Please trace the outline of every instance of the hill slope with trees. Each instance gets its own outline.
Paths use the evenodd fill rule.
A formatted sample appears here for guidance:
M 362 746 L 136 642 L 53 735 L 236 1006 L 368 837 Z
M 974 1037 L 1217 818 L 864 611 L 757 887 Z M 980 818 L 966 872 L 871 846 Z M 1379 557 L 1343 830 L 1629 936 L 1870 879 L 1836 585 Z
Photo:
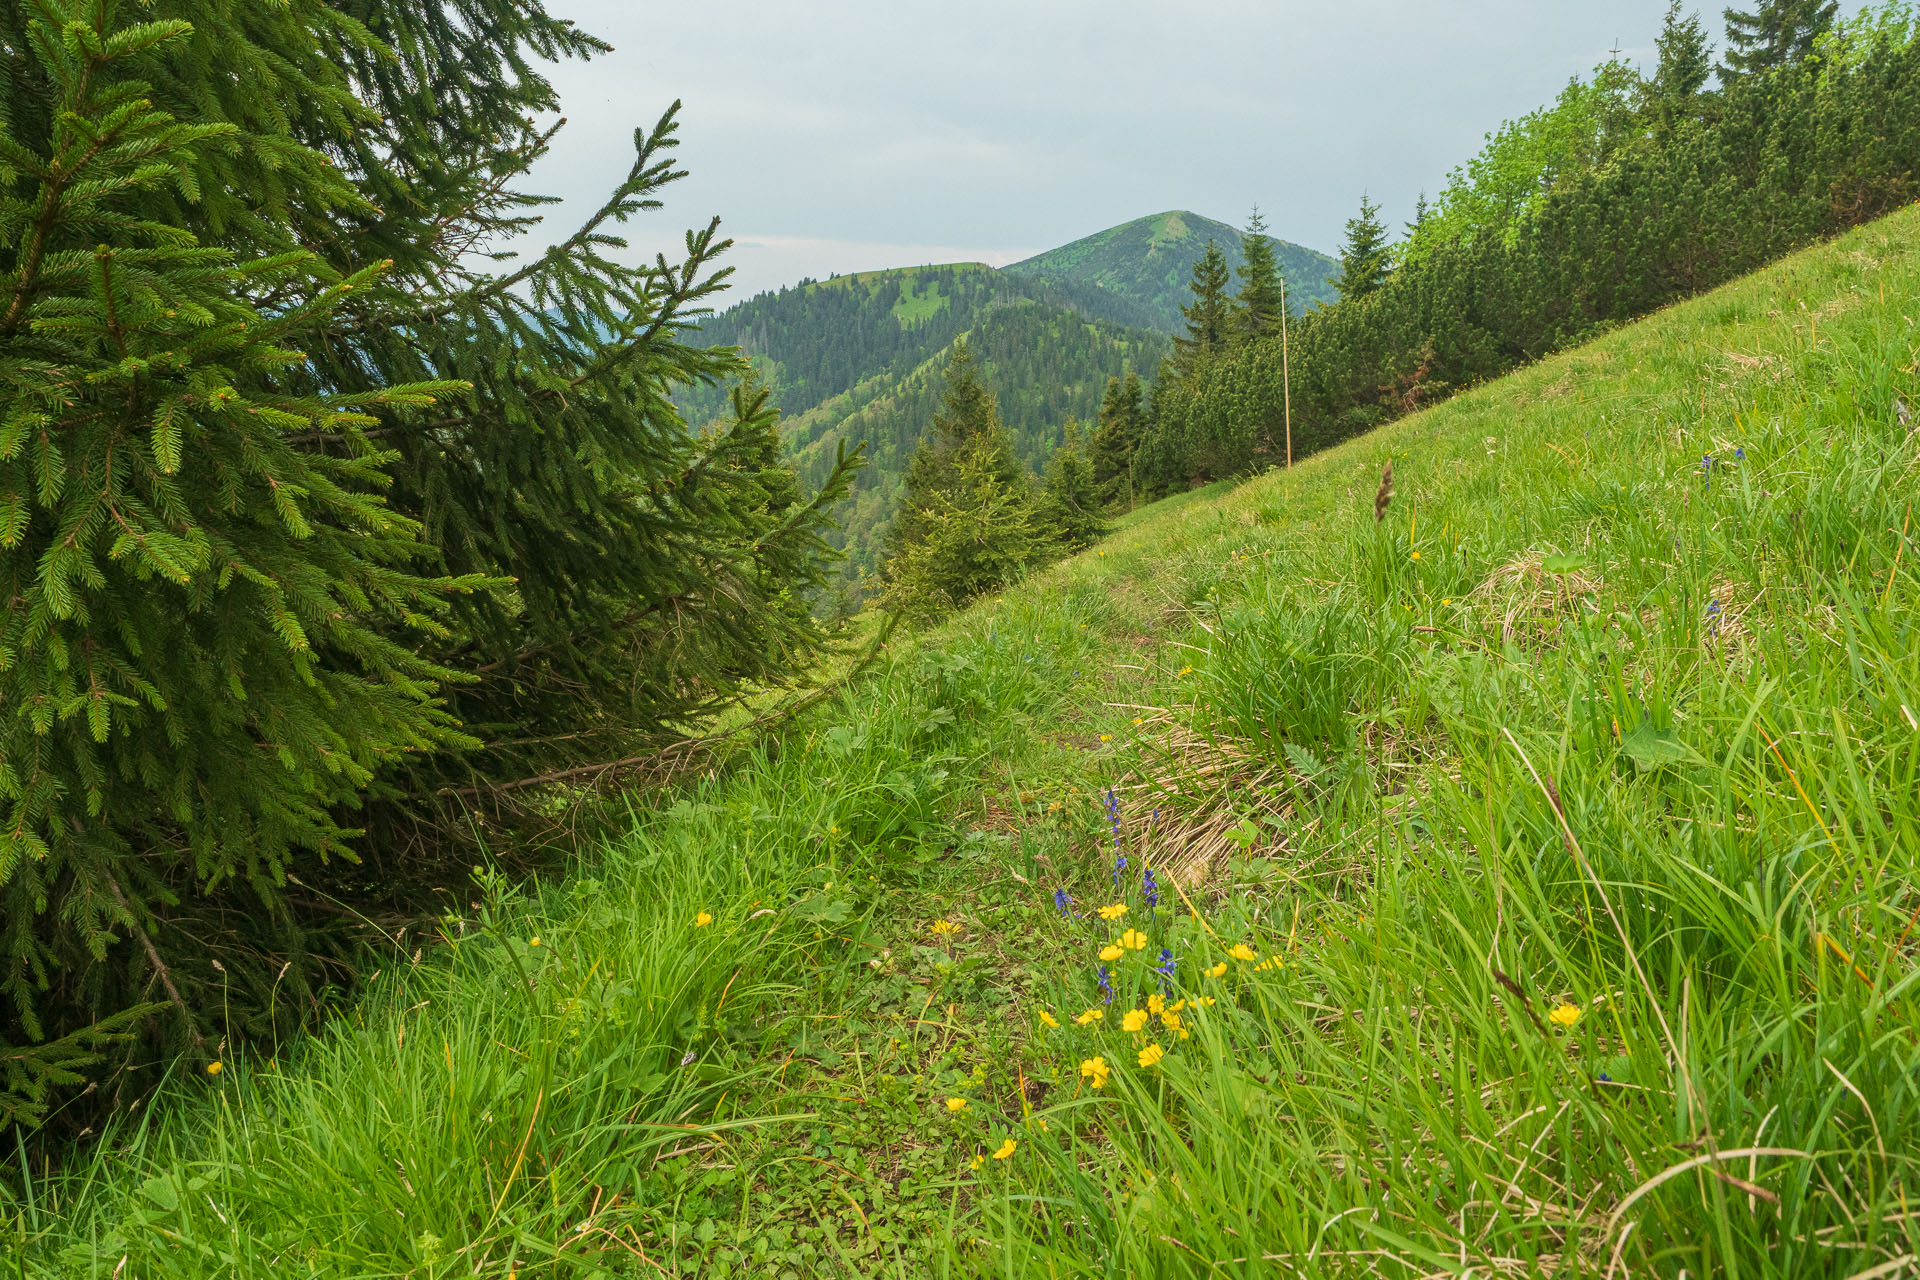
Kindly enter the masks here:
M 1096 287 L 1144 307 L 1150 326 L 1171 333 L 1183 328 L 1182 307 L 1188 302 L 1187 283 L 1211 241 L 1231 262 L 1245 258 L 1244 232 L 1236 227 L 1186 211 L 1168 211 L 1110 228 L 1003 268 L 1006 274 L 1053 283 Z M 1339 296 L 1333 284 L 1339 265 L 1325 254 L 1269 236 L 1278 266 L 1287 283 L 1290 310 L 1296 315 Z

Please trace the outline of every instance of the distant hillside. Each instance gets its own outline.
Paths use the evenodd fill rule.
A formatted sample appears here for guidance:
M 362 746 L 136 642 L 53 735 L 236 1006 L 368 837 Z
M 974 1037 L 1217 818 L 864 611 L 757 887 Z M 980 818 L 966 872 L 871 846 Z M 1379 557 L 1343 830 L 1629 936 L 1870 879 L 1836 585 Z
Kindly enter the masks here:
M 1021 460 L 1036 474 L 1062 441 L 1069 417 L 1092 423 L 1108 380 L 1134 370 L 1149 376 L 1171 349 L 1166 335 L 1091 320 L 1054 304 L 1016 298 L 984 312 L 967 332 Z M 919 366 L 901 373 L 881 373 L 787 421 L 787 438 L 802 475 L 811 487 L 823 479 L 840 442 L 866 442 L 870 465 L 859 475 L 854 493 L 838 515 L 843 527 L 835 542 L 846 550 L 845 577 L 850 582 L 877 569 L 879 545 L 894 508 L 909 457 L 933 418 L 941 393 L 949 343 L 929 352 Z
M 993 308 L 1019 301 L 1034 302 L 1084 318 L 1124 326 L 1153 327 L 1151 308 L 1098 287 L 1074 281 L 1009 276 L 974 262 L 875 271 L 802 283 L 754 297 L 703 323 L 698 335 L 705 344 L 740 346 L 774 390 L 775 403 L 790 417 L 804 413 L 870 378 L 906 375 L 978 322 Z M 678 398 L 683 413 L 695 424 L 707 422 L 724 410 L 726 391 L 721 388 L 692 388 Z
M 1208 240 L 1215 240 L 1237 270 L 1243 238 L 1238 229 L 1187 211 L 1169 211 L 1110 228 L 1004 268 L 1003 273 L 1064 286 L 1094 287 L 1138 305 L 1147 313 L 1139 323 L 1177 333 L 1185 322 L 1179 308 L 1192 299 L 1188 288 L 1193 266 L 1204 254 Z M 1278 261 L 1288 286 L 1290 309 L 1297 315 L 1316 303 L 1332 302 L 1338 296 L 1332 282 L 1339 264 L 1327 255 L 1274 238 Z
M 1037 473 L 1062 439 L 1068 416 L 1092 422 L 1108 379 L 1133 370 L 1150 379 L 1171 347 L 1167 335 L 1181 327 L 1192 267 L 1213 238 L 1237 266 L 1242 238 L 1234 227 L 1177 211 L 1135 220 L 998 271 L 978 262 L 889 269 L 811 281 L 758 295 L 704 322 L 697 336 L 707 344 L 738 346 L 750 357 L 786 418 L 787 442 L 809 483 L 819 482 L 839 442 L 866 443 L 870 463 L 841 514 L 848 578 L 876 569 L 879 541 L 890 519 L 908 458 L 933 417 L 947 351 L 958 336 L 970 333 L 1021 459 Z M 1296 311 L 1333 296 L 1331 258 L 1276 240 Z M 728 388 L 700 387 L 683 390 L 677 402 L 690 423 L 702 426 L 725 413 Z

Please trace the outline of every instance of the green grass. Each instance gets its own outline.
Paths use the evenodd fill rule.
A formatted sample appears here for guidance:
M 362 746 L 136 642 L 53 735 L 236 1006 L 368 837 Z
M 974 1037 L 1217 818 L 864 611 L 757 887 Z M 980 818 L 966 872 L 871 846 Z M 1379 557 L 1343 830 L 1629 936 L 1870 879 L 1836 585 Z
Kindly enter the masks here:
M 846 697 L 677 795 L 637 801 L 631 827 L 545 890 L 477 882 L 475 914 L 419 959 L 395 954 L 358 1011 L 279 1057 L 235 1055 L 218 1079 L 176 1080 L 64 1172 L 23 1151 L 2 1201 L 25 1276 L 809 1276 L 1896 1275 L 1920 1246 L 1908 1178 L 1920 1131 L 1915 951 L 1920 945 L 1920 642 L 1909 509 L 1920 446 L 1892 410 L 1920 390 L 1920 211 L 1912 210 L 1316 458 L 1288 473 L 1134 512 L 1105 543 L 890 656 Z M 1160 947 L 1177 961 L 1165 998 L 1188 1006 L 1128 1033 L 1121 1016 L 1158 992 Z M 1096 987 L 1097 949 L 1131 925 L 1148 941 L 1112 965 L 1113 1004 Z M 1115 787 L 1128 866 L 1116 889 L 1101 793 Z M 1389 458 L 1397 496 L 1376 525 L 1372 497 Z M 1143 864 L 1163 886 L 1157 911 L 1142 901 Z M 1093 1090 L 1080 1064 L 1099 1055 L 1111 1075 Z

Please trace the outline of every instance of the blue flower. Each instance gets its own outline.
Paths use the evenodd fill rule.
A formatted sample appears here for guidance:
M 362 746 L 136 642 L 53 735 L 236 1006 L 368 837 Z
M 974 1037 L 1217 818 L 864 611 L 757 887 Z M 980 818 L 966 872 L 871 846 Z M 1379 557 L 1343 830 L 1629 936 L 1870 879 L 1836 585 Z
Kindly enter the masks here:
M 1156 907 L 1160 898 L 1160 891 L 1151 866 L 1146 866 L 1143 873 L 1143 899 L 1150 910 Z
M 1108 965 L 1102 964 L 1099 969 L 1098 980 L 1099 989 L 1104 993 L 1104 1003 L 1111 1003 L 1114 995 Z
M 1054 902 L 1057 908 L 1065 915 L 1070 917 L 1074 914 L 1071 909 L 1073 900 L 1064 889 L 1056 889 L 1054 896 Z
M 1160 962 L 1156 969 L 1164 978 L 1171 979 L 1174 975 L 1177 964 L 1174 954 L 1170 949 L 1164 947 L 1160 950 L 1159 957 Z

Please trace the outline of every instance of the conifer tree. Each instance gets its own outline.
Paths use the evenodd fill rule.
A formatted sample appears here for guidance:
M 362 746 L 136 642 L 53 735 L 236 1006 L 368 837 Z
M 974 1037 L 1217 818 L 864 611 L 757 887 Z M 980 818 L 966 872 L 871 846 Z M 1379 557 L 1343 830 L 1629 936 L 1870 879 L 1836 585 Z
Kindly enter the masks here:
M 955 342 L 947 364 L 941 406 L 908 465 L 899 506 L 886 536 L 889 605 L 913 616 L 933 616 L 1012 579 L 1035 554 L 1030 481 L 1014 456 L 1011 439 L 1001 424 L 992 393 L 982 378 L 969 341 L 965 337 Z
M 1347 240 L 1341 251 L 1341 274 L 1336 283 L 1343 301 L 1350 301 L 1365 297 L 1377 291 L 1385 281 L 1390 267 L 1390 249 L 1385 226 L 1379 218 L 1380 207 L 1364 195 L 1359 214 L 1346 223 Z
M 291 871 L 334 892 L 403 894 L 445 865 L 431 858 L 461 815 L 509 812 L 517 783 L 660 741 L 818 649 L 813 620 L 793 604 L 822 580 L 828 515 L 858 460 L 845 456 L 809 498 L 781 477 L 764 403 L 742 402 L 733 426 L 702 438 L 688 431 L 668 399 L 674 386 L 730 373 L 733 356 L 687 346 L 680 334 L 724 282 L 715 227 L 689 234 L 683 260 L 626 265 L 617 231 L 673 182 L 674 112 L 635 136 L 634 161 L 601 208 L 529 263 L 501 267 L 487 252 L 533 225 L 543 202 L 518 182 L 551 141 L 557 96 L 536 68 L 607 48 L 530 0 L 257 5 L 179 0 L 149 23 L 149 6 L 34 1 L 0 8 L 0 294 L 0 587 L 11 602 L 0 633 L 0 1083 L 20 1108 L 112 1031 L 115 1012 L 164 994 L 177 1043 L 204 1044 L 211 1006 L 236 1035 L 298 1001 L 308 927 L 283 890 Z M 245 1003 L 285 957 L 294 961 L 275 1005 Z M 219 937 L 228 972 L 180 962 Z M 251 954 L 269 972 L 258 985 L 234 966 Z
M 1103 502 L 1084 448 L 1079 422 L 1069 418 L 1063 443 L 1049 459 L 1035 508 L 1035 526 L 1039 535 L 1063 550 L 1074 551 L 1089 545 L 1106 531 L 1101 513 Z
M 1088 458 L 1094 481 L 1104 505 L 1130 507 L 1134 496 L 1133 467 L 1135 453 L 1148 430 L 1144 388 L 1137 372 L 1129 371 L 1124 379 L 1114 378 L 1109 380 L 1099 412 L 1096 428 L 1088 442 Z
M 1226 349 L 1233 329 L 1233 317 L 1228 295 L 1230 271 L 1226 258 L 1216 243 L 1210 240 L 1204 255 L 1195 265 L 1189 287 L 1194 301 L 1182 307 L 1187 323 L 1187 333 L 1175 337 L 1175 367 L 1181 377 L 1189 376 L 1202 362 Z
M 1759 0 L 1751 11 L 1726 8 L 1727 45 L 1723 77 L 1730 78 L 1769 71 L 1802 60 L 1810 54 L 1817 38 L 1832 28 L 1838 11 L 1838 0 Z
M 1239 270 L 1240 286 L 1235 317 L 1238 334 L 1243 339 L 1256 339 L 1278 324 L 1284 299 L 1273 240 L 1267 235 L 1267 226 L 1256 205 L 1251 214 L 1243 235 L 1243 261 Z

